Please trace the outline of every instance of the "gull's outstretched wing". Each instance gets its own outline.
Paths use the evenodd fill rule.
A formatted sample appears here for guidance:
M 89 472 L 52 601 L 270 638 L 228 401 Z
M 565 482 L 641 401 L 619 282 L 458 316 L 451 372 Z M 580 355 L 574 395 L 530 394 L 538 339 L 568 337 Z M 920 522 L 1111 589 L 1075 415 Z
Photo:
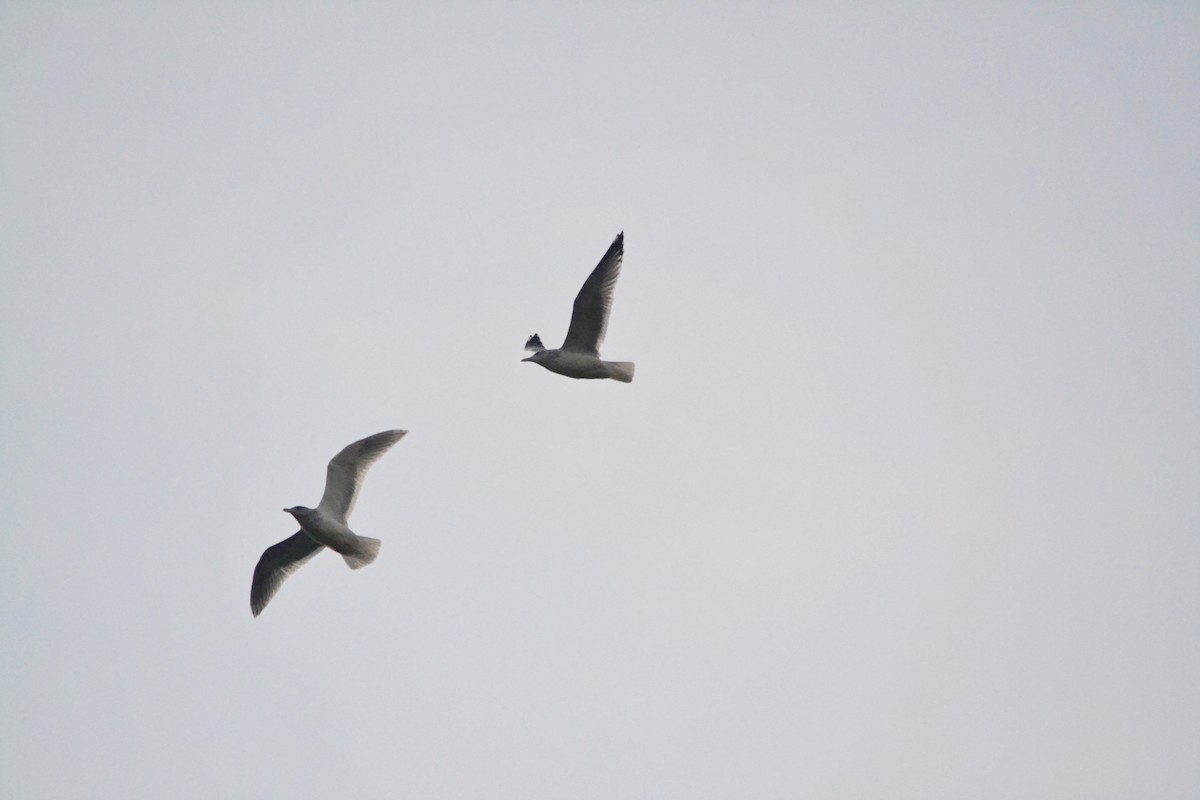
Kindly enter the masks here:
M 583 285 L 575 300 L 569 329 L 561 349 L 583 353 L 598 357 L 600 345 L 604 339 L 615 286 L 623 259 L 623 231 L 616 237 L 603 257 Z
M 524 349 L 527 351 L 538 352 L 546 349 L 540 339 L 539 335 L 535 333 L 527 339 Z
M 325 489 L 318 509 L 345 524 L 353 510 L 363 480 L 368 469 L 408 432 L 403 430 L 390 430 L 367 437 L 346 447 L 329 462 Z
M 325 547 L 301 531 L 288 538 L 266 549 L 257 564 L 253 575 L 250 599 L 252 614 L 257 617 L 280 588 L 284 580 Z

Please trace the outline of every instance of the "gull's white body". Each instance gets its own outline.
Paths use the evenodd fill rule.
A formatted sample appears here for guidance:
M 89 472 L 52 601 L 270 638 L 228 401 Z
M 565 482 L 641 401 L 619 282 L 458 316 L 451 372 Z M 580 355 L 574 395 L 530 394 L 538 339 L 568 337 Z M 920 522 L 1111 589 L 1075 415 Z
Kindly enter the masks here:
M 296 508 L 284 510 L 293 515 L 299 524 L 302 532 L 318 544 L 341 554 L 351 568 L 356 569 L 371 563 L 377 554 L 381 543 L 376 539 L 359 536 L 352 531 L 346 523 L 323 511 L 319 507 L 304 513 Z
M 553 372 L 577 379 L 613 379 L 625 382 L 632 382 L 635 367 L 632 362 L 608 362 L 591 355 L 560 349 L 539 351 L 525 360 L 534 362 Z
M 339 452 L 328 464 L 325 490 L 320 503 L 315 509 L 298 506 L 286 509 L 299 523 L 301 531 L 266 550 L 256 566 L 252 582 L 251 597 L 252 614 L 258 616 L 288 576 L 326 547 L 342 555 L 348 566 L 358 569 L 374 561 L 382 544 L 379 540 L 356 535 L 347 525 L 367 470 L 407 433 L 402 430 L 390 430 L 356 441 Z
M 567 335 L 562 346 L 556 349 L 545 349 L 536 333 L 526 342 L 526 349 L 533 351 L 533 355 L 523 360 L 536 363 L 553 372 L 577 379 L 612 379 L 627 383 L 633 381 L 635 366 L 633 362 L 603 361 L 599 356 L 599 348 L 604 339 L 616 283 L 623 259 L 623 231 L 614 240 L 606 253 L 585 282 L 574 302 L 572 317 Z

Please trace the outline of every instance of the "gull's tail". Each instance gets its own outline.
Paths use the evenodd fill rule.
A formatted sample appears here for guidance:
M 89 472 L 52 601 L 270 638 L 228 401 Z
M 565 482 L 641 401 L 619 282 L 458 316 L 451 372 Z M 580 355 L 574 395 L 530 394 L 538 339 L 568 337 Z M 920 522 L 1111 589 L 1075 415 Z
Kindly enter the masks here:
M 609 369 L 609 377 L 619 381 L 629 383 L 633 380 L 635 369 L 635 362 L 604 362 Z
M 354 553 L 342 553 L 344 560 L 351 569 L 359 569 L 373 562 L 378 555 L 381 545 L 381 540 L 356 535 L 355 540 L 357 547 Z

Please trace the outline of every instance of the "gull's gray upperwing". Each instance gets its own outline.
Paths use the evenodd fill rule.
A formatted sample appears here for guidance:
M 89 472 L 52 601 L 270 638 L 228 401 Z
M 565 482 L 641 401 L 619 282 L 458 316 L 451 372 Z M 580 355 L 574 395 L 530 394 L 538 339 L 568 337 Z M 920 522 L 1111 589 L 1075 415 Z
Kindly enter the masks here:
M 605 254 L 583 285 L 575 300 L 569 329 L 561 349 L 583 353 L 598 357 L 600 346 L 604 339 L 615 286 L 623 259 L 623 231 L 615 238 Z
M 320 510 L 345 523 L 353 510 L 364 478 L 369 468 L 407 433 L 403 430 L 392 430 L 376 434 L 355 442 L 341 450 L 328 464 L 326 486 L 319 506 Z
M 287 577 L 297 570 L 325 547 L 318 543 L 301 530 L 292 536 L 266 549 L 255 568 L 252 583 L 250 601 L 253 615 L 257 617 L 277 592 Z

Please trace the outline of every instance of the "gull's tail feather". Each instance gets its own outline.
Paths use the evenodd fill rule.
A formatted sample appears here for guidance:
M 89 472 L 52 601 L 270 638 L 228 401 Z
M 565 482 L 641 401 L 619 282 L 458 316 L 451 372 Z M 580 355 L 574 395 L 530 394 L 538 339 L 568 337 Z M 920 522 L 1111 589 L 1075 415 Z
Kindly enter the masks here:
M 381 540 L 367 537 L 355 536 L 358 548 L 355 552 L 342 554 L 345 561 L 351 569 L 359 569 L 373 562 L 378 555 L 381 545 Z
M 610 368 L 610 377 L 619 381 L 629 383 L 633 380 L 635 369 L 635 362 L 604 362 Z

